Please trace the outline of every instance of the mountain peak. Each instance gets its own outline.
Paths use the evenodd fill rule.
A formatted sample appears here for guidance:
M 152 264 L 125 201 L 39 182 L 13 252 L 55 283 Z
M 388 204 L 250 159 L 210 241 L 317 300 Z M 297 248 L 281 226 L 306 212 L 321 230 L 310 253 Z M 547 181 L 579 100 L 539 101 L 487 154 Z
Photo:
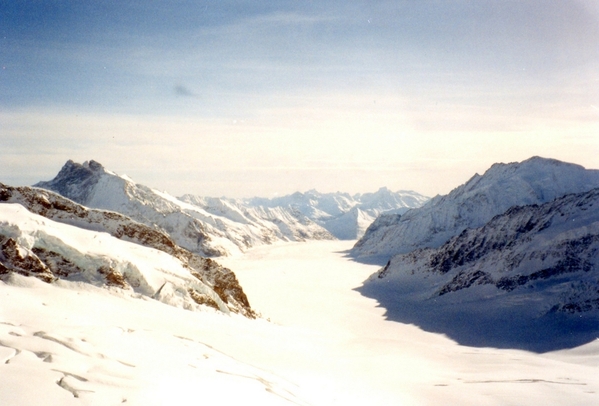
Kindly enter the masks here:
M 87 168 L 95 172 L 104 170 L 104 168 L 102 164 L 94 160 L 89 160 L 91 161 L 86 161 L 81 165 L 85 168 Z M 69 160 L 69 162 L 73 162 L 71 161 Z
M 551 158 L 546 158 L 538 156 L 534 156 L 520 162 L 498 163 L 493 164 L 485 173 L 485 174 L 503 170 L 511 170 L 516 171 L 528 169 L 533 170 L 537 170 L 541 168 L 547 168 L 551 167 L 560 168 L 576 168 L 580 170 L 586 169 L 580 165 L 566 162 Z
M 106 173 L 104 167 L 98 162 L 93 160 L 87 161 L 82 164 L 77 163 L 69 159 L 61 169 L 55 178 L 49 181 L 39 182 L 33 186 L 55 191 L 62 195 L 67 197 L 76 202 L 84 205 L 87 200 L 89 192 L 92 188 L 99 180 L 102 174 Z

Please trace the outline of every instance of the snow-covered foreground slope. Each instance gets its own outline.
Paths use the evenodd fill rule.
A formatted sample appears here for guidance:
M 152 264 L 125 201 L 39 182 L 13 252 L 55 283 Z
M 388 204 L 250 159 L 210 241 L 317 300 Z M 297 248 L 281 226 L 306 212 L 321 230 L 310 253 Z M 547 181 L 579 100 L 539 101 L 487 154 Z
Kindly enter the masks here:
M 0 386 L 0 402 L 3 406 L 46 405 L 151 405 L 246 404 L 250 399 L 252 404 L 276 405 L 291 404 L 307 405 L 301 396 L 301 389 L 277 375 L 219 351 L 219 343 L 230 341 L 228 334 L 234 334 L 241 344 L 246 338 L 241 334 L 250 333 L 250 340 L 264 340 L 273 329 L 263 320 L 250 326 L 242 317 L 220 317 L 215 313 L 195 313 L 164 305 L 155 301 L 143 301 L 125 297 L 118 297 L 93 286 L 61 281 L 58 286 L 46 284 L 36 279 L 13 274 L 6 282 L 0 282 L 0 372 L 2 379 Z M 246 350 L 251 351 L 253 345 L 247 342 Z
M 521 351 L 463 347 L 439 335 L 426 333 L 413 326 L 386 321 L 376 302 L 353 291 L 376 267 L 350 262 L 343 252 L 351 247 L 349 243 L 336 241 L 277 245 L 253 249 L 243 256 L 226 259 L 226 264 L 235 268 L 253 304 L 273 322 L 211 312 L 189 312 L 154 301 L 119 296 L 108 290 L 63 280 L 53 285 L 15 274 L 0 285 L 0 405 L 105 405 L 120 404 L 145 405 L 250 404 L 273 405 L 430 405 L 447 404 L 498 405 L 596 405 L 599 398 L 599 381 L 595 378 L 599 360 L 599 341 L 574 349 L 540 355 Z
M 401 216 L 385 216 L 373 224 L 356 244 L 352 251 L 354 256 L 384 256 L 388 258 L 394 255 L 407 253 L 419 248 L 438 247 L 454 236 L 466 229 L 480 227 L 497 215 L 514 206 L 545 203 L 566 194 L 584 192 L 599 186 L 599 170 L 588 170 L 578 165 L 538 157 L 534 157 L 519 163 L 495 164 L 481 176 L 477 174 L 464 184 L 456 188 L 447 195 L 433 198 L 421 208 L 413 209 Z
M 267 244 L 278 241 L 302 241 L 308 239 L 333 239 L 333 235 L 300 214 L 271 212 L 264 218 L 253 216 L 219 199 L 214 199 L 204 208 L 183 202 L 168 194 L 136 183 L 126 176 L 121 176 L 104 168 L 99 162 L 91 161 L 79 164 L 69 160 L 53 180 L 45 182 L 39 182 L 36 186 L 56 192 L 84 206 L 118 212 L 147 225 L 160 227 L 180 246 L 195 253 L 210 256 L 220 256 L 238 253 L 256 245 Z

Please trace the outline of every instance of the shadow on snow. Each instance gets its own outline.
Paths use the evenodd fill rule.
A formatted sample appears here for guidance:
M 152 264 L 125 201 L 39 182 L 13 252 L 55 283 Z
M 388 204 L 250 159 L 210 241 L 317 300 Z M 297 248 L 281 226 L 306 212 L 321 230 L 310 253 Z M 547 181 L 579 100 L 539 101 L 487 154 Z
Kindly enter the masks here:
M 522 311 L 521 307 L 498 306 L 495 302 L 482 300 L 471 303 L 449 303 L 437 298 L 425 300 L 411 300 L 406 292 L 407 298 L 392 285 L 388 287 L 368 284 L 355 289 L 361 294 L 379 301 L 379 306 L 386 309 L 386 320 L 415 325 L 428 332 L 443 334 L 461 345 L 476 347 L 490 347 L 504 349 L 516 349 L 541 353 L 577 347 L 595 340 L 599 339 L 599 311 L 594 311 L 572 314 L 554 312 L 538 313 Z

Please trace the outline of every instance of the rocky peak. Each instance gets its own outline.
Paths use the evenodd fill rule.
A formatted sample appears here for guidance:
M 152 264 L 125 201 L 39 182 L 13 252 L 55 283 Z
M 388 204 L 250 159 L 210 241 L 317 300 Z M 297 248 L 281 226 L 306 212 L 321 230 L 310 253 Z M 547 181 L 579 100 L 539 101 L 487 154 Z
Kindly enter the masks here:
M 104 171 L 104 168 L 102 164 L 96 161 L 92 160 L 88 161 L 85 161 L 81 166 L 90 170 L 94 172 Z M 68 161 L 71 162 L 73 161 Z
M 80 204 L 86 204 L 89 197 L 90 192 L 95 184 L 99 181 L 100 176 L 105 173 L 104 167 L 99 163 L 93 160 L 87 161 L 82 164 L 77 163 L 71 160 L 68 160 L 53 180 L 39 182 L 33 186 L 52 190 Z

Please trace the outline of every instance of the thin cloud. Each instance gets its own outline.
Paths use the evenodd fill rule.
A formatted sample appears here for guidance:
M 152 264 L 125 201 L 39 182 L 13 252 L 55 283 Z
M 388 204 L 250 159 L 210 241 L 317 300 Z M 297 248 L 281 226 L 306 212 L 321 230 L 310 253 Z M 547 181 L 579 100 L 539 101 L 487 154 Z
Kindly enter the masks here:
M 195 93 L 191 91 L 186 87 L 182 85 L 177 85 L 174 87 L 174 91 L 177 96 L 188 97 L 196 98 L 199 97 Z

